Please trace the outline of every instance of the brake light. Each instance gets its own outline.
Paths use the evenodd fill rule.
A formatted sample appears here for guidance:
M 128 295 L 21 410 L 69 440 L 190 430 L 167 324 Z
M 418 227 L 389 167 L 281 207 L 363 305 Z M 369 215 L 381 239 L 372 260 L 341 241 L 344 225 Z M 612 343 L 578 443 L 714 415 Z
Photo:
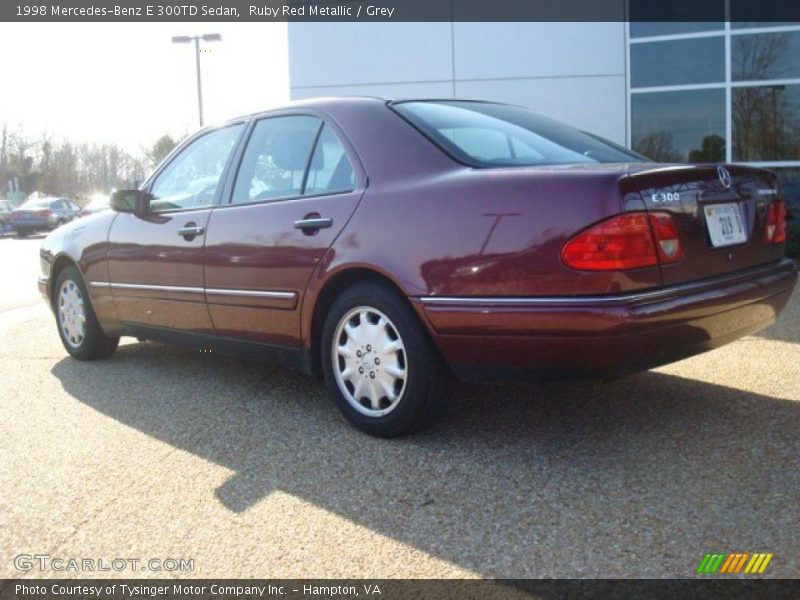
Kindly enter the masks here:
M 677 229 L 671 215 L 664 213 L 633 212 L 614 216 L 591 227 L 569 240 L 562 249 L 562 259 L 566 265 L 574 269 L 594 271 L 621 270 L 654 266 L 674 262 L 682 257 L 682 248 Z
M 787 215 L 787 208 L 785 200 L 781 199 L 773 202 L 769 206 L 767 212 L 767 222 L 765 234 L 765 243 L 778 244 L 786 242 Z

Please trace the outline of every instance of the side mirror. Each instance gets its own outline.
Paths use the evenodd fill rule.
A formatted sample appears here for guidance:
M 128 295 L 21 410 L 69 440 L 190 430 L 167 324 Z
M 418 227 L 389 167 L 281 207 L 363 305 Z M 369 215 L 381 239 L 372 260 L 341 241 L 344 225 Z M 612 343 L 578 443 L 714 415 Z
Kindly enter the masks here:
M 139 214 L 145 214 L 149 200 L 149 193 L 138 190 L 117 190 L 111 193 L 109 205 L 111 209 L 120 212 Z

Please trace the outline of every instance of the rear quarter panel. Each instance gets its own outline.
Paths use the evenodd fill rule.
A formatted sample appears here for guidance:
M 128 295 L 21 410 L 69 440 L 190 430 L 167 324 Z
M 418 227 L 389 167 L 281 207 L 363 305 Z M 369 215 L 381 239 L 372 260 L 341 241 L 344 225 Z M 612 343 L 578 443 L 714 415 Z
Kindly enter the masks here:
M 641 207 L 640 199 L 634 194 L 627 198 L 617 173 L 587 173 L 565 169 L 530 169 L 480 170 L 460 167 L 441 173 L 428 175 L 408 184 L 370 189 L 352 219 L 334 246 L 326 268 L 336 270 L 348 264 L 372 264 L 391 274 L 408 295 L 481 296 L 530 296 L 608 294 L 654 287 L 661 283 L 658 267 L 621 272 L 580 272 L 566 267 L 561 260 L 560 251 L 566 240 L 585 227 L 632 206 Z

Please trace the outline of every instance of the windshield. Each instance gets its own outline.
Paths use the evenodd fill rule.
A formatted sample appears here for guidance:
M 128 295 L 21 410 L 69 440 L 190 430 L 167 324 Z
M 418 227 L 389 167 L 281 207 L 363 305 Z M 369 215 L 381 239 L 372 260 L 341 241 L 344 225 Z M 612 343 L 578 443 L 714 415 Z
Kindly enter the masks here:
M 461 101 L 408 101 L 393 103 L 391 107 L 413 124 L 451 156 L 462 162 L 478 167 L 550 165 L 592 163 L 643 162 L 646 158 L 611 142 L 520 107 L 489 103 Z

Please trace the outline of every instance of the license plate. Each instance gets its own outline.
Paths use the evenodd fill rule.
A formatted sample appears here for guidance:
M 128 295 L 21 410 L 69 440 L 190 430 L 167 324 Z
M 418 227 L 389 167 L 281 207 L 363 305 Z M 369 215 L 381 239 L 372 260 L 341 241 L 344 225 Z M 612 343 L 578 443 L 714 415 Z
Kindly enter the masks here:
M 704 207 L 707 228 L 713 247 L 720 247 L 743 243 L 748 240 L 741 214 L 739 205 L 735 203 L 709 205 Z

